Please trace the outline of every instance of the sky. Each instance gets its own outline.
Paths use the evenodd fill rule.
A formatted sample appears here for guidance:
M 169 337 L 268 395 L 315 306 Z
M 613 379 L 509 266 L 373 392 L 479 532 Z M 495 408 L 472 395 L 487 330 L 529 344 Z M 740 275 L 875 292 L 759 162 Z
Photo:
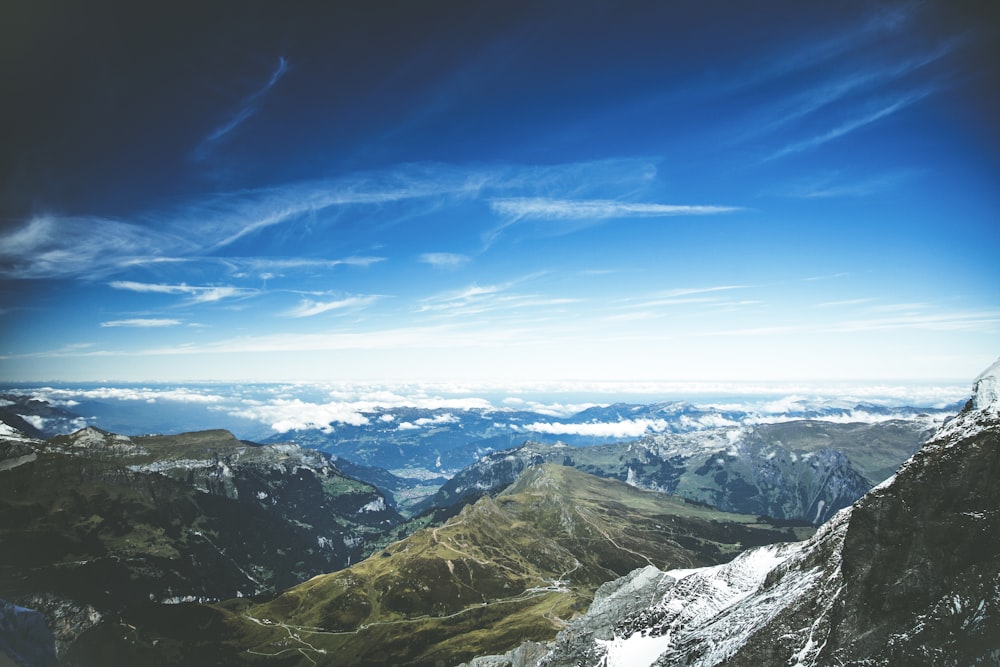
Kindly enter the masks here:
M 6 2 L 0 13 L 0 381 L 378 381 L 495 383 L 577 381 L 970 381 L 1000 355 L 1000 28 L 988 2 L 502 2 L 97 2 Z

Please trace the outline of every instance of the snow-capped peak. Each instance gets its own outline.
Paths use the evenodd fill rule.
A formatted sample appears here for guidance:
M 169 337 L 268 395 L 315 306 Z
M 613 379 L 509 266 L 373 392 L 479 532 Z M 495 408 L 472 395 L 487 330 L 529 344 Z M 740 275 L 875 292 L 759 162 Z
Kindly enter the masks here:
M 931 440 L 948 447 L 971 437 L 974 433 L 986 428 L 997 428 L 997 422 L 1000 417 L 1000 358 L 994 364 L 976 378 L 971 398 L 965 409 L 953 419 L 946 422 Z
M 972 399 L 972 408 L 988 412 L 1000 412 L 1000 358 L 992 366 L 976 378 Z

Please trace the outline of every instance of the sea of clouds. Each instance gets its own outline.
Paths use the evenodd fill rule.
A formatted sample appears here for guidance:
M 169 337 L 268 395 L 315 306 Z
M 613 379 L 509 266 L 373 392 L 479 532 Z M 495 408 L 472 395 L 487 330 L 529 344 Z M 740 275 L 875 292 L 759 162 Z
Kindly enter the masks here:
M 552 382 L 509 385 L 426 383 L 385 384 L 331 383 L 21 386 L 0 389 L 0 393 L 26 395 L 79 414 L 81 419 L 67 421 L 66 428 L 89 424 L 128 433 L 156 432 L 154 426 L 175 423 L 174 431 L 214 427 L 230 429 L 242 438 L 315 429 L 329 433 L 342 426 L 364 427 L 376 421 L 379 426 L 407 430 L 444 426 L 458 421 L 456 413 L 472 410 L 502 418 L 504 413 L 529 412 L 537 415 L 533 423 L 511 423 L 513 431 L 615 438 L 629 438 L 670 429 L 670 419 L 617 417 L 607 421 L 575 422 L 570 418 L 585 409 L 621 403 L 640 404 L 684 401 L 707 411 L 707 415 L 681 415 L 676 420 L 685 431 L 796 419 L 809 410 L 831 412 L 818 418 L 841 422 L 873 422 L 931 413 L 940 419 L 968 396 L 968 385 L 921 384 L 835 385 L 720 383 L 598 383 Z M 392 411 L 435 410 L 435 415 L 412 418 Z M 44 429 L 47 417 L 29 415 L 32 425 Z

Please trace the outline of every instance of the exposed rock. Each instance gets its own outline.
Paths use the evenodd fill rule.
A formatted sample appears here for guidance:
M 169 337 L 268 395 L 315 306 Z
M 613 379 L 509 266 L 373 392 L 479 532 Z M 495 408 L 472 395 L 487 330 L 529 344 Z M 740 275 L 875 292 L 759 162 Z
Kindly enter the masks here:
M 91 604 L 75 602 L 49 593 L 30 596 L 26 599 L 26 603 L 43 615 L 54 638 L 55 652 L 57 656 L 62 656 L 68 647 L 83 633 L 97 626 L 102 621 L 103 617 Z

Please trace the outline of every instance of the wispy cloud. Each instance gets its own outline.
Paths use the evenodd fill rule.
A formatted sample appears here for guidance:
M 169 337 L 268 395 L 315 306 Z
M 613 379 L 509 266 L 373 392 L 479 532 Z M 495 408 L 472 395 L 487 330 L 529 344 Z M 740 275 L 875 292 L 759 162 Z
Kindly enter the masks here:
M 565 199 L 545 197 L 507 197 L 490 200 L 490 208 L 503 219 L 500 224 L 488 231 L 483 237 L 486 247 L 490 247 L 508 228 L 524 220 L 565 221 L 593 224 L 618 219 L 641 218 L 658 218 L 678 216 L 699 216 L 725 214 L 743 210 L 739 207 L 711 205 L 683 205 L 621 201 L 608 199 Z
M 891 56 L 884 56 L 889 62 L 861 67 L 845 76 L 832 76 L 797 94 L 780 98 L 766 110 L 766 115 L 758 122 L 753 124 L 750 135 L 758 135 L 775 131 L 789 126 L 798 121 L 841 104 L 848 105 L 863 99 L 865 95 L 886 91 L 887 87 L 895 84 L 902 85 L 909 75 L 933 64 L 954 51 L 962 43 L 961 39 L 951 39 L 935 48 L 908 58 L 893 60 Z
M 930 331 L 991 331 L 995 334 L 1000 328 L 1000 310 L 980 310 L 933 313 L 911 313 L 866 319 L 859 319 L 842 322 L 834 329 L 846 332 L 857 332 L 893 329 L 910 329 Z
M 845 278 L 850 276 L 852 274 L 845 272 L 840 272 L 838 273 L 825 275 L 813 276 L 802 278 L 803 281 L 810 282 L 821 281 Z
M 513 218 L 557 219 L 592 219 L 603 220 L 619 218 L 648 217 L 658 217 L 723 214 L 743 210 L 739 207 L 706 205 L 677 205 L 654 203 L 636 203 L 611 200 L 573 200 L 533 197 L 529 198 L 503 198 L 493 199 L 490 203 L 491 207 L 496 213 Z
M 849 299 L 833 301 L 829 301 L 815 304 L 814 307 L 819 308 L 834 308 L 848 306 L 860 305 L 873 302 L 873 298 L 857 298 L 853 299 Z
M 417 310 L 420 313 L 435 313 L 450 316 L 467 316 L 502 310 L 514 310 L 521 313 L 530 308 L 549 308 L 580 302 L 575 298 L 517 293 L 510 291 L 515 282 L 485 286 L 473 285 L 459 290 L 447 292 L 423 299 Z
M 620 306 L 630 312 L 619 315 L 613 315 L 605 319 L 614 320 L 628 320 L 649 319 L 663 315 L 660 311 L 663 307 L 686 306 L 695 304 L 732 307 L 758 304 L 758 301 L 735 301 L 722 299 L 715 293 L 723 293 L 733 290 L 748 289 L 747 285 L 723 285 L 697 288 L 675 288 L 623 301 Z
M 135 318 L 131 319 L 105 321 L 100 324 L 101 327 L 128 327 L 147 328 L 170 327 L 182 324 L 180 320 L 173 319 L 153 318 Z
M 461 290 L 446 293 L 424 299 L 418 310 L 419 312 L 446 311 L 458 309 L 466 309 L 472 306 L 480 307 L 487 299 L 491 299 L 507 290 L 510 285 L 495 285 L 487 286 L 473 285 Z
M 418 257 L 418 261 L 428 264 L 437 268 L 453 269 L 468 263 L 472 260 L 468 255 L 444 252 L 423 253 Z
M 933 89 L 922 89 L 902 96 L 869 112 L 846 121 L 824 133 L 788 145 L 768 156 L 764 161 L 770 161 L 794 154 L 814 149 L 854 132 L 894 114 L 908 107 L 931 94 Z
M 745 289 L 749 287 L 748 285 L 723 285 L 719 286 L 714 286 L 698 288 L 675 288 L 658 293 L 660 297 L 665 297 L 670 298 L 698 294 L 702 294 L 715 292 Z
M 899 170 L 893 172 L 872 176 L 858 180 L 844 181 L 835 176 L 825 176 L 808 181 L 796 183 L 766 194 L 774 194 L 778 196 L 805 199 L 821 199 L 839 197 L 864 197 L 874 195 L 896 187 L 904 181 L 914 176 L 915 170 Z
M 196 245 L 178 235 L 112 219 L 85 216 L 79 217 L 37 216 L 0 235 L 0 276 L 7 278 L 60 278 L 78 276 L 97 277 L 141 256 L 153 262 L 158 254 L 172 254 L 183 255 L 196 249 Z
M 490 179 L 486 174 L 444 165 L 415 165 L 401 165 L 388 171 L 358 174 L 342 178 L 295 182 L 273 187 L 227 193 L 191 203 L 179 210 L 166 212 L 162 215 L 179 228 L 196 230 L 211 239 L 206 251 L 213 252 L 231 245 L 239 240 L 268 228 L 313 217 L 326 210 L 358 206 L 378 206 L 413 200 L 444 200 L 449 197 L 464 197 L 478 194 Z
M 775 336 L 792 333 L 796 334 L 859 333 L 890 330 L 931 331 L 972 331 L 996 333 L 1000 328 L 1000 310 L 983 309 L 967 311 L 912 312 L 820 322 L 794 322 L 766 326 L 725 329 L 701 332 L 697 335 L 712 336 Z
M 423 199 L 428 207 L 440 207 L 513 192 L 574 192 L 582 181 L 621 191 L 647 182 L 656 169 L 645 160 L 621 159 L 559 164 L 542 167 L 521 165 L 467 166 L 432 163 L 403 164 L 381 171 L 359 173 L 337 178 L 290 182 L 270 187 L 227 192 L 190 199 L 169 208 L 146 211 L 127 221 L 90 216 L 37 216 L 0 235 L 0 276 L 14 278 L 52 278 L 83 277 L 97 280 L 123 270 L 135 268 L 155 269 L 186 262 L 214 262 L 271 271 L 284 269 L 344 265 L 363 267 L 385 260 L 381 257 L 356 256 L 327 260 L 312 258 L 223 258 L 218 255 L 237 242 L 274 227 L 301 223 L 334 225 L 339 211 L 358 206 L 385 208 L 392 204 Z M 683 214 L 683 207 L 655 209 L 655 205 L 634 205 L 630 211 L 618 203 L 618 216 Z M 449 260 L 449 253 L 429 253 L 421 259 L 441 268 Z M 613 203 L 602 206 L 590 205 L 588 215 L 606 216 Z M 518 205 L 513 198 L 497 206 L 512 212 Z M 710 212 L 702 207 L 690 207 L 687 213 Z M 521 204 L 522 214 L 529 214 L 529 205 Z M 563 205 L 563 218 L 570 208 Z
M 336 310 L 352 310 L 365 307 L 377 301 L 381 297 L 378 295 L 367 295 L 363 296 L 354 296 L 332 301 L 323 301 L 304 300 L 296 307 L 286 313 L 287 316 L 296 318 L 309 317 Z
M 188 295 L 191 303 L 204 303 L 213 302 L 228 298 L 253 296 L 259 292 L 255 289 L 230 286 L 194 286 L 183 283 L 179 284 L 145 283 L 130 281 L 113 281 L 107 284 L 114 289 L 145 293 L 169 294 L 174 295 Z
M 241 104 L 235 113 L 222 124 L 211 131 L 204 139 L 195 152 L 195 158 L 200 159 L 205 159 L 212 147 L 228 135 L 256 113 L 260 101 L 278 82 L 284 76 L 288 69 L 288 61 L 283 57 L 279 57 L 277 65 L 264 85 L 242 100 Z
M 309 268 L 333 268 L 339 266 L 347 266 L 366 267 L 387 260 L 383 257 L 371 256 L 351 256 L 339 259 L 285 258 L 276 258 L 254 257 L 239 258 L 227 257 L 218 261 L 244 266 L 257 270 L 266 270 L 270 271 Z

